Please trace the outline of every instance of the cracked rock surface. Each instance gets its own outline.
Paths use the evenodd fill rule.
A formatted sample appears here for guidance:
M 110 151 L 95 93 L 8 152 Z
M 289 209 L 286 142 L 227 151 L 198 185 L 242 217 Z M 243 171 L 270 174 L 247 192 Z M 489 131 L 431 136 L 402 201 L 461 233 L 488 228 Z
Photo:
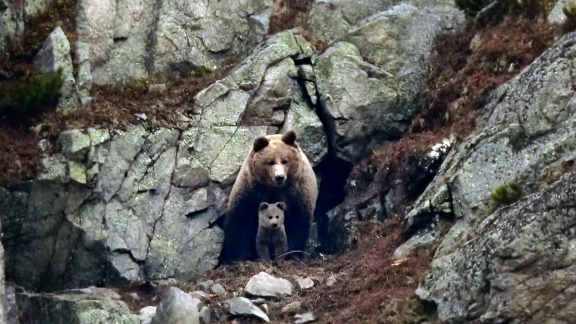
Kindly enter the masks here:
M 485 113 L 479 120 L 479 132 L 449 153 L 438 174 L 407 215 L 407 224 L 417 228 L 430 221 L 430 214 L 452 214 L 456 221 L 437 249 L 431 272 L 418 291 L 420 297 L 437 303 L 440 320 L 453 321 L 476 319 L 483 321 L 504 321 L 514 318 L 537 322 L 553 309 L 557 319 L 569 318 L 574 311 L 572 288 L 572 250 L 575 191 L 573 166 L 576 155 L 576 98 L 574 94 L 575 78 L 576 32 L 565 36 L 511 81 L 496 89 L 484 109 Z M 517 182 L 523 191 L 523 199 L 510 207 L 500 206 L 491 198 L 491 193 L 499 184 Z M 441 296 L 460 296 L 448 300 Z M 560 175 L 571 171 L 559 180 Z
M 322 16 L 315 30 L 322 35 L 322 29 L 334 34 L 326 37 L 335 43 L 317 58 L 314 67 L 321 104 L 326 111 L 325 122 L 334 135 L 333 143 L 337 156 L 350 162 L 357 162 L 379 145 L 399 138 L 406 130 L 419 106 L 419 97 L 425 84 L 428 63 L 433 51 L 434 41 L 438 35 L 446 32 L 447 26 L 453 26 L 461 22 L 461 13 L 452 6 L 427 6 L 417 4 L 403 3 L 393 6 L 386 6 L 386 10 L 372 12 L 372 15 L 354 19 L 354 24 L 331 22 L 336 16 L 326 17 Z M 359 7 L 351 1 L 341 1 L 341 6 L 319 0 L 317 11 L 325 14 L 333 8 L 343 15 L 349 6 Z M 316 19 L 314 8 L 310 18 L 312 22 Z M 345 32 L 338 32 L 338 26 L 344 26 Z M 372 6 L 361 7 L 368 9 Z
M 439 318 L 444 321 L 457 322 L 472 320 L 483 322 L 546 322 L 552 314 L 558 322 L 571 322 L 576 311 L 574 272 L 576 268 L 576 233 L 574 229 L 576 222 L 576 171 L 572 170 L 551 186 L 520 201 L 510 208 L 502 208 L 482 221 L 467 241 L 454 252 L 437 258 L 432 263 L 432 268 L 423 285 L 416 292 L 422 298 L 437 303 Z M 458 298 L 447 298 L 447 296 L 458 296 Z
M 314 108 L 306 98 L 306 90 L 297 79 L 300 62 L 308 62 L 314 51 L 304 38 L 285 31 L 263 43 L 230 75 L 208 87 L 196 96 L 196 111 L 200 112 L 190 128 L 184 131 L 162 128 L 148 131 L 141 126 L 131 126 L 125 131 L 100 129 L 72 130 L 62 133 L 59 138 L 61 153 L 44 157 L 44 169 L 35 181 L 0 189 L 1 218 L 6 249 L 6 270 L 11 280 L 27 289 L 54 290 L 100 284 L 124 284 L 143 279 L 159 280 L 171 278 L 188 281 L 212 269 L 217 265 L 223 237 L 222 229 L 214 223 L 223 213 L 229 189 L 255 137 L 287 128 L 296 130 L 300 134 L 302 146 L 314 164 L 320 163 L 327 155 L 327 137 Z
M 92 71 L 95 84 L 116 84 L 138 80 L 157 73 L 180 77 L 206 69 L 212 69 L 227 59 L 233 59 L 247 54 L 262 38 L 268 27 L 260 29 L 251 28 L 251 17 L 268 16 L 270 9 L 269 1 L 253 0 L 246 0 L 227 2 L 205 0 L 201 1 L 123 0 L 118 1 L 104 0 L 83 0 L 78 2 L 78 39 L 89 47 Z
M 16 294 L 16 299 L 22 315 L 21 319 L 23 323 L 128 323 L 141 323 L 137 315 L 131 313 L 128 307 L 114 291 L 95 287 L 89 287 L 89 288 L 65 291 L 57 295 L 39 294 L 25 292 Z

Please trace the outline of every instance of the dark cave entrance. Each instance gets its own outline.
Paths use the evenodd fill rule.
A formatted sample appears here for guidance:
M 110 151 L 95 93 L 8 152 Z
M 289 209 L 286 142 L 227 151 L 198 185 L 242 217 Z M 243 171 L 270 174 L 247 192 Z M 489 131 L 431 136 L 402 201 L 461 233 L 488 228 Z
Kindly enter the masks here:
M 329 226 L 327 212 L 343 202 L 346 196 L 345 184 L 354 165 L 335 156 L 330 153 L 327 158 L 318 165 L 315 169 L 319 183 L 319 193 L 315 210 L 314 216 L 317 228 L 317 245 L 316 252 L 328 253 L 327 247 L 331 241 L 330 236 L 331 235 L 328 231 Z

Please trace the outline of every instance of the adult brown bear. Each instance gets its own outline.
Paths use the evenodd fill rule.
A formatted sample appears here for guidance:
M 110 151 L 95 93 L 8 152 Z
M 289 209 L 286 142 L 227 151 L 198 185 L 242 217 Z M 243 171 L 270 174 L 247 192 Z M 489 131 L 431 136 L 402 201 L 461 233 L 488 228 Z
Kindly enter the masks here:
M 308 159 L 296 142 L 296 132 L 289 131 L 284 134 L 260 136 L 255 139 L 251 150 L 245 159 L 238 176 L 234 184 L 229 198 L 224 225 L 224 240 L 221 261 L 227 263 L 246 259 L 251 260 L 256 258 L 256 236 L 258 225 L 258 210 L 261 202 L 282 202 L 286 203 L 285 220 L 285 229 L 287 234 L 289 251 L 305 251 L 310 234 L 310 229 L 318 193 L 316 176 Z

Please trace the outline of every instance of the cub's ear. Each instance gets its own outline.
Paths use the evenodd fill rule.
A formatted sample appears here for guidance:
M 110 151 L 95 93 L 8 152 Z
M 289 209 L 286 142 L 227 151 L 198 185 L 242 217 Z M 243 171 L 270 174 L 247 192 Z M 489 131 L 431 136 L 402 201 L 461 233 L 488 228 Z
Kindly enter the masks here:
M 253 151 L 256 152 L 260 151 L 266 147 L 268 146 L 269 142 L 267 138 L 263 136 L 259 136 L 254 140 L 253 147 Z
M 282 137 L 282 141 L 287 144 L 291 146 L 296 146 L 296 141 L 297 137 L 296 133 L 292 130 L 287 131 Z
M 276 203 L 277 207 L 282 210 L 285 211 L 286 209 L 286 204 L 283 202 L 280 202 Z
M 260 203 L 259 209 L 260 211 L 264 210 L 268 208 L 269 204 L 265 202 L 261 202 L 263 203 Z

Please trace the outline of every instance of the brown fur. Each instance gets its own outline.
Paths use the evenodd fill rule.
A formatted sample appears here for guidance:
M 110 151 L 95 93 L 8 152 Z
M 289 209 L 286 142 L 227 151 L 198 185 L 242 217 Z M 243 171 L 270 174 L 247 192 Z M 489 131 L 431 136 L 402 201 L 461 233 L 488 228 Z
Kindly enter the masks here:
M 273 247 L 275 259 L 284 259 L 287 251 L 288 251 L 288 245 L 284 222 L 286 205 L 282 202 L 278 202 L 274 204 L 269 204 L 264 202 L 260 204 L 259 211 L 259 223 L 256 238 L 256 249 L 258 254 L 258 258 L 264 261 L 270 261 L 271 259 L 270 247 Z
M 278 134 L 274 135 L 261 136 L 255 139 L 251 150 L 244 161 L 229 197 L 224 227 L 225 234 L 221 259 L 225 263 L 248 259 L 256 259 L 255 241 L 258 225 L 258 218 L 257 211 L 261 202 L 282 202 L 286 203 L 285 229 L 287 234 L 289 251 L 304 251 L 310 235 L 310 229 L 318 193 L 316 177 L 309 161 L 296 142 L 296 134 L 291 130 L 282 135 Z M 281 173 L 286 179 L 281 183 L 277 183 L 274 177 Z

